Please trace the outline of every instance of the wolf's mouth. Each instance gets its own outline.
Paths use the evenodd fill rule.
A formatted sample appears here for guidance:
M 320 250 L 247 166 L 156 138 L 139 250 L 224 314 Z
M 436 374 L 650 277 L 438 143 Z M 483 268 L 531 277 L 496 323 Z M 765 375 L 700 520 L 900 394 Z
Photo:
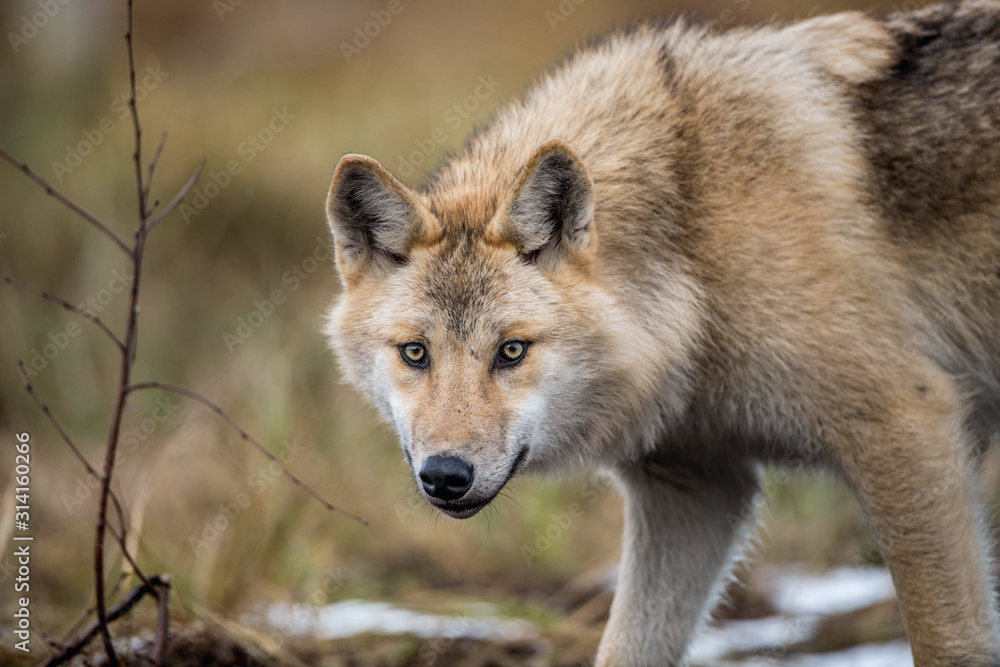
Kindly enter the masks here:
M 452 518 L 461 519 L 470 518 L 489 505 L 506 485 L 520 470 L 527 458 L 529 448 L 525 445 L 521 449 L 516 457 L 504 482 L 487 498 L 472 500 L 443 501 L 428 497 L 428 502 L 437 509 Z
M 464 519 L 472 517 L 494 500 L 495 494 L 487 499 L 482 501 L 468 502 L 464 503 L 460 502 L 445 502 L 428 499 L 431 505 L 440 511 L 452 518 L 459 519 Z

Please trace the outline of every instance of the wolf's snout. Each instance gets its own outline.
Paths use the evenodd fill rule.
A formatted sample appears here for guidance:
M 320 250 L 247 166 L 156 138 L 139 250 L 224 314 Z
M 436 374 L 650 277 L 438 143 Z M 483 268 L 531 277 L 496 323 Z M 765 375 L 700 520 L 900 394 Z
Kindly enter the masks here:
M 473 467 L 457 456 L 440 456 L 436 455 L 428 458 L 425 462 L 419 474 L 423 488 L 428 495 L 435 498 L 448 501 L 458 499 L 465 495 L 472 485 L 473 479 Z

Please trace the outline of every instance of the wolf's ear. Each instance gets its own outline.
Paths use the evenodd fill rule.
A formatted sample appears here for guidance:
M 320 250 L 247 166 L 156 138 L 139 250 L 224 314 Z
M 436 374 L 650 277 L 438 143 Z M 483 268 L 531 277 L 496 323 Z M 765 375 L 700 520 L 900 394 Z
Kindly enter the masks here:
M 366 274 L 383 275 L 405 261 L 411 249 L 420 242 L 427 242 L 436 234 L 437 224 L 433 217 L 411 191 L 398 181 L 374 159 L 363 155 L 349 154 L 342 158 L 336 167 L 327 201 L 327 214 L 336 244 L 337 263 L 343 277 L 349 283 L 356 277 Z
M 536 149 L 521 172 L 510 194 L 491 223 L 489 233 L 495 241 L 514 244 L 521 254 L 548 268 L 553 268 L 560 261 L 574 254 L 591 252 L 597 248 L 593 223 L 594 199 L 593 183 L 580 157 L 565 141 L 551 138 Z

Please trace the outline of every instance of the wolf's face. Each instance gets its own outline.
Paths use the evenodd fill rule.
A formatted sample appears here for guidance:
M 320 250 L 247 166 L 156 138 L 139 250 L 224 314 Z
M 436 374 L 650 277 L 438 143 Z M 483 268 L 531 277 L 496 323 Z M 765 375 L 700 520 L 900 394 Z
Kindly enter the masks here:
M 329 332 L 347 377 L 367 394 L 396 429 L 421 491 L 430 503 L 452 517 L 466 518 L 481 510 L 524 466 L 545 467 L 559 457 L 583 457 L 565 444 L 588 418 L 595 379 L 604 373 L 609 345 L 602 323 L 609 313 L 600 306 L 606 301 L 590 279 L 596 243 L 592 230 L 593 196 L 591 181 L 581 161 L 567 144 L 554 139 L 541 146 L 527 163 L 507 198 L 490 220 L 447 225 L 432 214 L 430 205 L 403 186 L 371 158 L 349 155 L 338 165 L 327 205 L 345 290 L 333 312 Z

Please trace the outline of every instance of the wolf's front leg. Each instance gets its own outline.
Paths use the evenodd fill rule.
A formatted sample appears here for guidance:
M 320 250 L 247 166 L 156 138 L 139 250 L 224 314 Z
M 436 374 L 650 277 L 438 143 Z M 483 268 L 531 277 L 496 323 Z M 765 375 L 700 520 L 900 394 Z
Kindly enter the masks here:
M 625 498 L 625 531 L 622 560 L 611 615 L 599 648 L 596 664 L 600 667 L 680 665 L 693 634 L 720 591 L 720 581 L 738 549 L 746 525 L 752 518 L 759 478 L 751 467 L 728 465 L 723 469 L 669 466 L 658 463 L 643 463 L 618 473 Z

